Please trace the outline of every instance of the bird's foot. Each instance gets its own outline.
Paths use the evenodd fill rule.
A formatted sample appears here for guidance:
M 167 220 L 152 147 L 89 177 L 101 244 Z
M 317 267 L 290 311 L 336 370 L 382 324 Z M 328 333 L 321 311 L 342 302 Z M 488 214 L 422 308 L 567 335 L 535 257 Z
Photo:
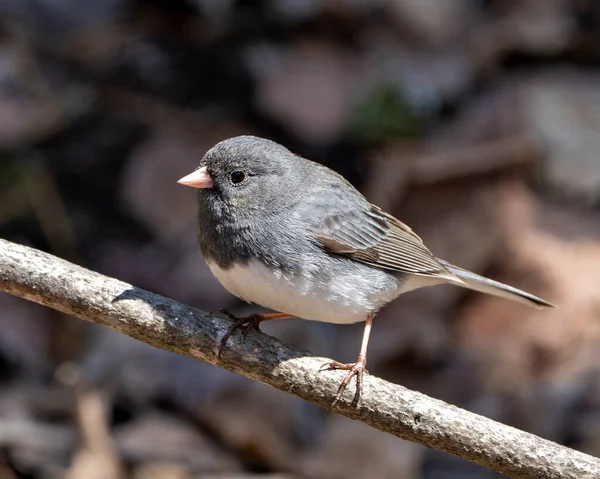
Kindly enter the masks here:
M 321 371 L 326 370 L 346 370 L 348 373 L 340 385 L 332 405 L 333 406 L 341 399 L 344 392 L 353 377 L 356 377 L 357 387 L 353 402 L 356 406 L 362 393 L 363 387 L 363 375 L 368 372 L 366 368 L 366 357 L 361 355 L 360 355 L 355 363 L 342 363 L 335 361 L 323 364 L 320 369 Z
M 230 326 L 221 340 L 218 352 L 217 357 L 220 358 L 222 351 L 225 347 L 228 340 L 232 333 L 236 330 L 242 328 L 242 342 L 245 340 L 250 331 L 255 331 L 260 332 L 259 324 L 269 318 L 265 318 L 260 314 L 254 314 L 239 318 L 225 310 L 219 310 L 218 312 L 232 320 L 233 324 Z

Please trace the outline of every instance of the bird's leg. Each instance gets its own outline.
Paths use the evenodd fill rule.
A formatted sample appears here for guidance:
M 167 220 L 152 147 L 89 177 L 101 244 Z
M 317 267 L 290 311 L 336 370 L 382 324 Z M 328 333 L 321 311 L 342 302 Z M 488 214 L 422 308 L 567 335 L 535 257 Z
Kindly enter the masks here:
M 342 363 L 334 361 L 324 364 L 320 370 L 334 369 L 345 370 L 349 371 L 347 375 L 340 385 L 333 403 L 334 406 L 341 398 L 346 388 L 354 376 L 356 376 L 357 386 L 356 392 L 353 403 L 357 404 L 362 393 L 363 385 L 363 375 L 368 372 L 366 368 L 368 343 L 372 325 L 374 314 L 369 314 L 366 321 L 363 336 L 360 353 L 355 363 Z
M 221 340 L 218 352 L 218 357 L 220 357 L 222 351 L 226 345 L 227 342 L 232 333 L 236 330 L 243 327 L 242 334 L 242 342 L 251 330 L 260 331 L 259 324 L 264 321 L 290 318 L 294 318 L 294 316 L 283 313 L 272 313 L 254 314 L 239 318 L 225 310 L 219 310 L 220 313 L 226 316 L 234 322 L 229 328 Z

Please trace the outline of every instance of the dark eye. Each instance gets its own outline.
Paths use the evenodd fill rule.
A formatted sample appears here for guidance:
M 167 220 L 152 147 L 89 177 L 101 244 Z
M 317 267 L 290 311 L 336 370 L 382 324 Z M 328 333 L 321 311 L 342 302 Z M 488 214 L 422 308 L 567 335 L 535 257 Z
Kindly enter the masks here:
M 233 171 L 230 175 L 230 179 L 233 184 L 238 184 L 242 182 L 246 179 L 246 174 L 242 171 Z

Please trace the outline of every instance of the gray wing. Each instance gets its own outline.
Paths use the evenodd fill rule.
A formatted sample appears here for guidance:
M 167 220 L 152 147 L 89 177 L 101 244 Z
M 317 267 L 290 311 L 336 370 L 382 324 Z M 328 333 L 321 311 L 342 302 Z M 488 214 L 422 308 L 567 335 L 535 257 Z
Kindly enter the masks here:
M 427 248 L 419 237 L 406 225 L 374 205 L 369 204 L 370 208 L 347 211 L 342 211 L 326 216 L 315 232 L 315 237 L 328 253 L 346 256 L 360 262 L 393 271 L 443 278 L 458 283 L 463 283 L 460 279 L 443 266 Z

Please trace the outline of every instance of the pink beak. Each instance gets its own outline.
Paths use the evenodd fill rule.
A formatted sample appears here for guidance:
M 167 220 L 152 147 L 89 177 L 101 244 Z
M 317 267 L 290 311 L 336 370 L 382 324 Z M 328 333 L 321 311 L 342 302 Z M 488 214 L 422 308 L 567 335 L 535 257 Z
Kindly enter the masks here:
M 213 188 L 213 180 L 207 171 L 207 167 L 202 167 L 189 174 L 178 180 L 178 183 L 182 184 L 186 186 L 197 188 Z

